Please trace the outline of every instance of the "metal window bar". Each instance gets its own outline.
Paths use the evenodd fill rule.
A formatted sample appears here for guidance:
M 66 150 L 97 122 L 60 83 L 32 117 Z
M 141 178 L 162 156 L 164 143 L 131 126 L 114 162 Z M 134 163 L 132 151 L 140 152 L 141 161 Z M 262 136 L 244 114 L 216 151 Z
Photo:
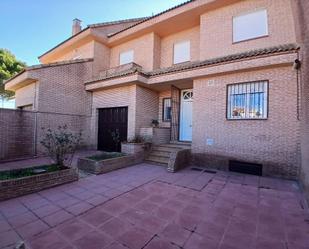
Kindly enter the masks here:
M 267 118 L 267 108 L 268 82 L 264 81 L 259 82 L 245 83 L 230 85 L 228 88 L 228 118 L 233 119 L 240 119 L 242 118 L 249 119 Z

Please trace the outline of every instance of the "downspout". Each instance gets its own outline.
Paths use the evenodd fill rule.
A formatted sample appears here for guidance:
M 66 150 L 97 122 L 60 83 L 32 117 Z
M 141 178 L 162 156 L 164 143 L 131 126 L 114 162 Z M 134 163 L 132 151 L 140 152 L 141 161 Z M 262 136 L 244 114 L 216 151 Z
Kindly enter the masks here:
M 37 108 L 37 81 L 35 82 L 34 97 L 34 133 L 33 142 L 34 140 L 33 148 L 33 152 L 36 157 L 37 153 L 37 113 L 38 115 Z
M 297 120 L 299 121 L 301 120 L 300 115 L 301 117 L 300 112 L 300 108 L 301 96 L 300 98 L 301 94 L 301 84 L 300 86 L 301 80 L 301 75 L 300 71 L 301 69 L 301 65 L 299 64 L 298 66 L 297 64 L 295 70 L 296 68 L 297 84 Z M 299 51 L 297 51 L 297 63 L 300 63 L 300 60 Z

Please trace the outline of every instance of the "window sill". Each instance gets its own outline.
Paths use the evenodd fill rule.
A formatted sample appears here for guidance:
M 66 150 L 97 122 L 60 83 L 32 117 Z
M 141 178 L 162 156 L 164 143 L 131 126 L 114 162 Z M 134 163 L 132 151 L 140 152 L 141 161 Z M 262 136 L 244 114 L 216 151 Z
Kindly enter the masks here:
M 258 37 L 252 38 L 251 38 L 239 41 L 234 42 L 233 40 L 232 45 L 239 44 L 240 43 L 247 42 L 260 39 L 269 37 L 269 34 L 261 36 Z
M 186 60 L 188 61 L 179 62 L 175 63 L 174 61 L 172 65 L 174 66 L 175 64 L 175 66 L 178 65 L 187 64 L 191 62 L 191 60 Z
M 232 119 L 234 118 L 230 119 L 232 118 L 226 118 L 227 121 L 265 121 L 269 119 L 267 118 L 238 118 Z

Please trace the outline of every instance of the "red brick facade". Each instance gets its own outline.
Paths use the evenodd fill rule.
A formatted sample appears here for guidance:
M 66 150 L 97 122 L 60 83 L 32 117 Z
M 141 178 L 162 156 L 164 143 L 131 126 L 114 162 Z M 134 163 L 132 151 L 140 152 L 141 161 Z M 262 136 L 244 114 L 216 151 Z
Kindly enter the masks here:
M 293 6 L 297 39 L 301 47 L 300 53 L 301 67 L 300 75 L 301 89 L 301 142 L 301 165 L 300 178 L 302 182 L 305 189 L 307 196 L 308 201 L 309 199 L 309 138 L 309 2 L 305 0 L 293 0 Z

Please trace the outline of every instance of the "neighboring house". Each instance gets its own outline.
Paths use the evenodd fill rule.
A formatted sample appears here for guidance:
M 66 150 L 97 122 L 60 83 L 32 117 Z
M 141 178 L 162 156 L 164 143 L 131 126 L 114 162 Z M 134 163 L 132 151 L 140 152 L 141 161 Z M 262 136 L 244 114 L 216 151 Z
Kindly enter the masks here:
M 38 125 L 47 124 L 54 125 L 63 122 L 85 131 L 87 145 L 91 147 L 107 150 L 115 149 L 111 143 L 111 133 L 118 131 L 122 140 L 139 135 L 151 136 L 154 143 L 165 143 L 169 141 L 181 141 L 192 142 L 192 154 L 195 164 L 227 168 L 233 160 L 263 164 L 263 174 L 297 178 L 300 167 L 299 76 L 297 68 L 298 53 L 291 0 L 250 0 L 246 1 L 232 0 L 197 0 L 187 2 L 151 17 L 90 25 L 81 31 L 80 20 L 74 20 L 72 37 L 66 40 L 39 57 L 42 65 L 29 67 L 6 83 L 6 89 L 16 91 L 16 107 L 46 113 L 66 114 L 78 117 L 79 122 L 67 118 L 63 120 L 44 120 Z M 159 128 L 154 130 L 151 126 L 152 119 L 159 120 Z
M 15 99 L 13 98 L 5 99 L 7 98 L 1 98 L 0 96 L 0 108 L 15 109 Z

